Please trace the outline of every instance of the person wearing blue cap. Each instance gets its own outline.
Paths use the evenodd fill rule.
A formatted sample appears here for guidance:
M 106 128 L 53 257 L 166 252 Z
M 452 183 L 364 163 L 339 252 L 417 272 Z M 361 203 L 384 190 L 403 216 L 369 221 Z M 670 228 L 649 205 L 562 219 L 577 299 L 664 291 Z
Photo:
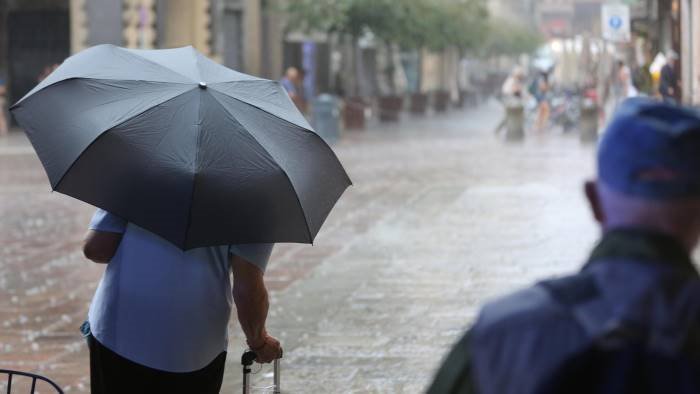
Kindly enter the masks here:
M 562 278 L 542 281 L 531 287 L 486 305 L 474 325 L 448 355 L 428 392 L 432 394 L 473 393 L 487 394 L 612 393 L 700 393 L 700 277 L 690 256 L 700 237 L 700 116 L 690 110 L 645 99 L 630 99 L 623 103 L 604 135 L 598 150 L 598 179 L 585 183 L 585 191 L 595 219 L 602 229 L 602 237 L 580 273 Z

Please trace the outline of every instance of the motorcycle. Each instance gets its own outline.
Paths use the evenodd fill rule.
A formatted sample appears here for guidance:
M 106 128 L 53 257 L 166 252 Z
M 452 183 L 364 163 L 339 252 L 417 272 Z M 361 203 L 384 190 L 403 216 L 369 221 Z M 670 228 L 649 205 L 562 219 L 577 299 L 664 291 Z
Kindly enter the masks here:
M 581 116 L 581 110 L 582 98 L 578 91 L 571 89 L 565 89 L 554 94 L 551 100 L 551 107 L 550 118 L 552 123 L 561 127 L 563 132 L 566 133 L 574 130 L 577 126 Z

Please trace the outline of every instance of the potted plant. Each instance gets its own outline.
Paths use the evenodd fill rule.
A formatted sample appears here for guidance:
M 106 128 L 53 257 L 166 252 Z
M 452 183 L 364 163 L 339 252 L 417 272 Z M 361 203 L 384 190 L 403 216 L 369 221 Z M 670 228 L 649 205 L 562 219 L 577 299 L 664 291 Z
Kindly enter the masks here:
M 417 92 L 411 94 L 410 111 L 411 113 L 419 115 L 425 114 L 428 106 L 428 95 L 423 93 Z
M 442 89 L 433 92 L 433 108 L 435 112 L 439 113 L 447 111 L 450 99 L 450 95 L 449 91 Z
M 403 108 L 403 97 L 396 95 L 383 95 L 378 98 L 379 116 L 380 121 L 387 122 L 397 122 L 400 117 L 400 113 Z

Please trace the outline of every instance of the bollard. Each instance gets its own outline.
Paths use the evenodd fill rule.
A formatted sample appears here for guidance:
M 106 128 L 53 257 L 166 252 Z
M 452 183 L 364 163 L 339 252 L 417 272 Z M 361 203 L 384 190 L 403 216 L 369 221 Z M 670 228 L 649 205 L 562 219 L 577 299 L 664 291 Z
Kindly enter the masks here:
M 317 134 L 323 138 L 328 144 L 334 144 L 339 138 L 339 128 L 340 112 L 338 108 L 338 104 L 336 98 L 328 94 L 321 94 L 312 102 L 312 124 Z
M 509 141 L 519 141 L 524 139 L 524 107 L 522 103 L 514 101 L 506 104 L 506 131 L 505 138 Z
M 597 141 L 598 137 L 598 129 L 599 125 L 598 120 L 598 108 L 592 101 L 587 99 L 582 104 L 579 125 L 579 135 L 581 143 L 591 143 Z

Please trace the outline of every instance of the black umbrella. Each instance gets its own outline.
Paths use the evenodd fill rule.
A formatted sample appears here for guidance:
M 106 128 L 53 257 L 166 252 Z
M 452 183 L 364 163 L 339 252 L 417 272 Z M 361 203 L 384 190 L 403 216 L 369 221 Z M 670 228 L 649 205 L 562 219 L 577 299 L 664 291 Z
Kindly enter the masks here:
M 243 74 L 221 66 L 190 47 L 164 50 L 133 50 L 100 44 L 69 58 L 49 76 L 10 109 L 24 128 L 47 173 L 53 189 L 107 210 L 159 235 L 183 249 L 226 244 L 281 242 L 311 243 L 333 206 L 351 182 L 331 149 L 311 128 L 279 83 Z

